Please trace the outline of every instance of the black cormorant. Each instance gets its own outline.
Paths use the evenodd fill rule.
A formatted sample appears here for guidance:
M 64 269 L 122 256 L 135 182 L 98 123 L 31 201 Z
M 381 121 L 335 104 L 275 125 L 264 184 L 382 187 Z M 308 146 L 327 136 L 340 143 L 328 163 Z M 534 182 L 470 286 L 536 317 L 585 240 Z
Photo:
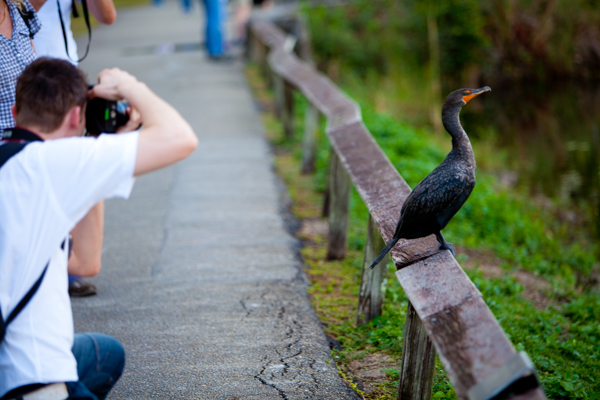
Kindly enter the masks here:
M 402 207 L 399 220 L 393 237 L 370 267 L 377 265 L 399 239 L 415 239 L 435 234 L 440 245 L 439 249 L 450 250 L 455 257 L 455 251 L 453 246 L 446 242 L 441 232 L 466 201 L 475 186 L 476 178 L 476 164 L 469 138 L 460 123 L 459 114 L 462 107 L 470 100 L 480 94 L 491 90 L 488 86 L 478 89 L 460 89 L 453 92 L 448 95 L 442 107 L 442 121 L 445 128 L 452 137 L 452 150 L 441 164 L 418 184 L 405 201 Z

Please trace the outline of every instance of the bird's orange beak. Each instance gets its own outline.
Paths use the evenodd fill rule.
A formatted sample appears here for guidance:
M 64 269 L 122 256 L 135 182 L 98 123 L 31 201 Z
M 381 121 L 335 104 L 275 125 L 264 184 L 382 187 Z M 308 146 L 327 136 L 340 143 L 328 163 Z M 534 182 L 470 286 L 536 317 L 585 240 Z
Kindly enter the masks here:
M 485 92 L 491 92 L 491 88 L 487 86 L 486 86 L 479 89 L 473 90 L 467 90 L 463 96 L 463 100 L 466 104 L 467 103 L 473 98 Z

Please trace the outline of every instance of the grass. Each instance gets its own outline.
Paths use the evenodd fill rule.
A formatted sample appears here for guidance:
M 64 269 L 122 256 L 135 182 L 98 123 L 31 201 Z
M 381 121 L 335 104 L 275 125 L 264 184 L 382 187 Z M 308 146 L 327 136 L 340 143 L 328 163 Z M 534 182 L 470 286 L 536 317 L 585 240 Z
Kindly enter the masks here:
M 552 212 L 539 207 L 524 194 L 503 188 L 494 173 L 478 171 L 478 184 L 470 199 L 445 230 L 446 238 L 458 245 L 458 259 L 483 295 L 488 305 L 517 349 L 526 351 L 534 362 L 549 399 L 596 399 L 600 397 L 600 300 L 594 290 L 584 284 L 596 265 L 595 248 L 572 242 L 565 226 L 553 220 Z M 306 100 L 296 95 L 296 138 L 285 139 L 281 126 L 270 113 L 263 114 L 267 133 L 276 153 L 276 170 L 286 183 L 293 202 L 292 211 L 303 223 L 298 235 L 306 245 L 302 250 L 307 274 L 311 281 L 310 293 L 314 308 L 324 324 L 326 333 L 341 343 L 341 348 L 332 352 L 342 376 L 360 390 L 365 399 L 396 399 L 407 298 L 393 275 L 394 269 L 390 264 L 383 314 L 364 327 L 356 327 L 354 323 L 368 218 L 367 210 L 357 193 L 352 192 L 348 241 L 348 256 L 342 261 L 325 261 L 326 237 L 322 230 L 305 228 L 323 223 L 320 214 L 329 146 L 325 135 L 320 135 L 316 174 L 308 176 L 300 175 L 302 121 Z M 449 147 L 437 135 L 425 129 L 417 129 L 363 103 L 363 115 L 365 123 L 381 147 L 412 187 L 440 163 Z M 432 398 L 439 399 L 456 399 L 451 386 L 438 360 Z M 267 108 L 272 108 L 269 91 L 255 67 L 248 67 L 248 78 L 260 102 Z M 373 368 L 365 375 L 362 361 L 379 356 L 378 377 L 373 379 Z M 350 87 L 345 89 L 361 102 Z

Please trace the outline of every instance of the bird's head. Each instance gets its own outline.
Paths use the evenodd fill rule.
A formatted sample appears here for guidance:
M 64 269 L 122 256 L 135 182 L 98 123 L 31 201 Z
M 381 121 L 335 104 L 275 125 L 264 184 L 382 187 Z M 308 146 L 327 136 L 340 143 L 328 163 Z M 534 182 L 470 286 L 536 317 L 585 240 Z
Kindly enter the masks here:
M 491 91 L 491 87 L 486 86 L 478 89 L 462 89 L 456 90 L 449 94 L 444 102 L 444 106 L 450 106 L 450 107 L 458 105 L 462 107 L 469 101 L 473 98 L 485 92 Z

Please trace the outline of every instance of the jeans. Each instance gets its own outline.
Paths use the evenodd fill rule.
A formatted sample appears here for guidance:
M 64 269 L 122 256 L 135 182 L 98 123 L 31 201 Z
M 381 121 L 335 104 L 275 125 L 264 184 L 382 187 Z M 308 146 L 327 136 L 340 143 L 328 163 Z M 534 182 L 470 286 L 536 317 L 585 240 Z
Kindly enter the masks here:
M 206 13 L 206 46 L 209 56 L 215 58 L 220 56 L 224 53 L 223 46 L 222 17 L 223 8 L 220 0 L 202 0 L 204 4 Z
M 125 363 L 125 352 L 123 347 L 120 342 L 109 336 L 97 333 L 75 334 L 72 351 L 77 361 L 77 366 L 79 381 L 67 383 L 69 394 L 69 399 L 92 400 L 103 400 L 119 379 L 123 371 Z

